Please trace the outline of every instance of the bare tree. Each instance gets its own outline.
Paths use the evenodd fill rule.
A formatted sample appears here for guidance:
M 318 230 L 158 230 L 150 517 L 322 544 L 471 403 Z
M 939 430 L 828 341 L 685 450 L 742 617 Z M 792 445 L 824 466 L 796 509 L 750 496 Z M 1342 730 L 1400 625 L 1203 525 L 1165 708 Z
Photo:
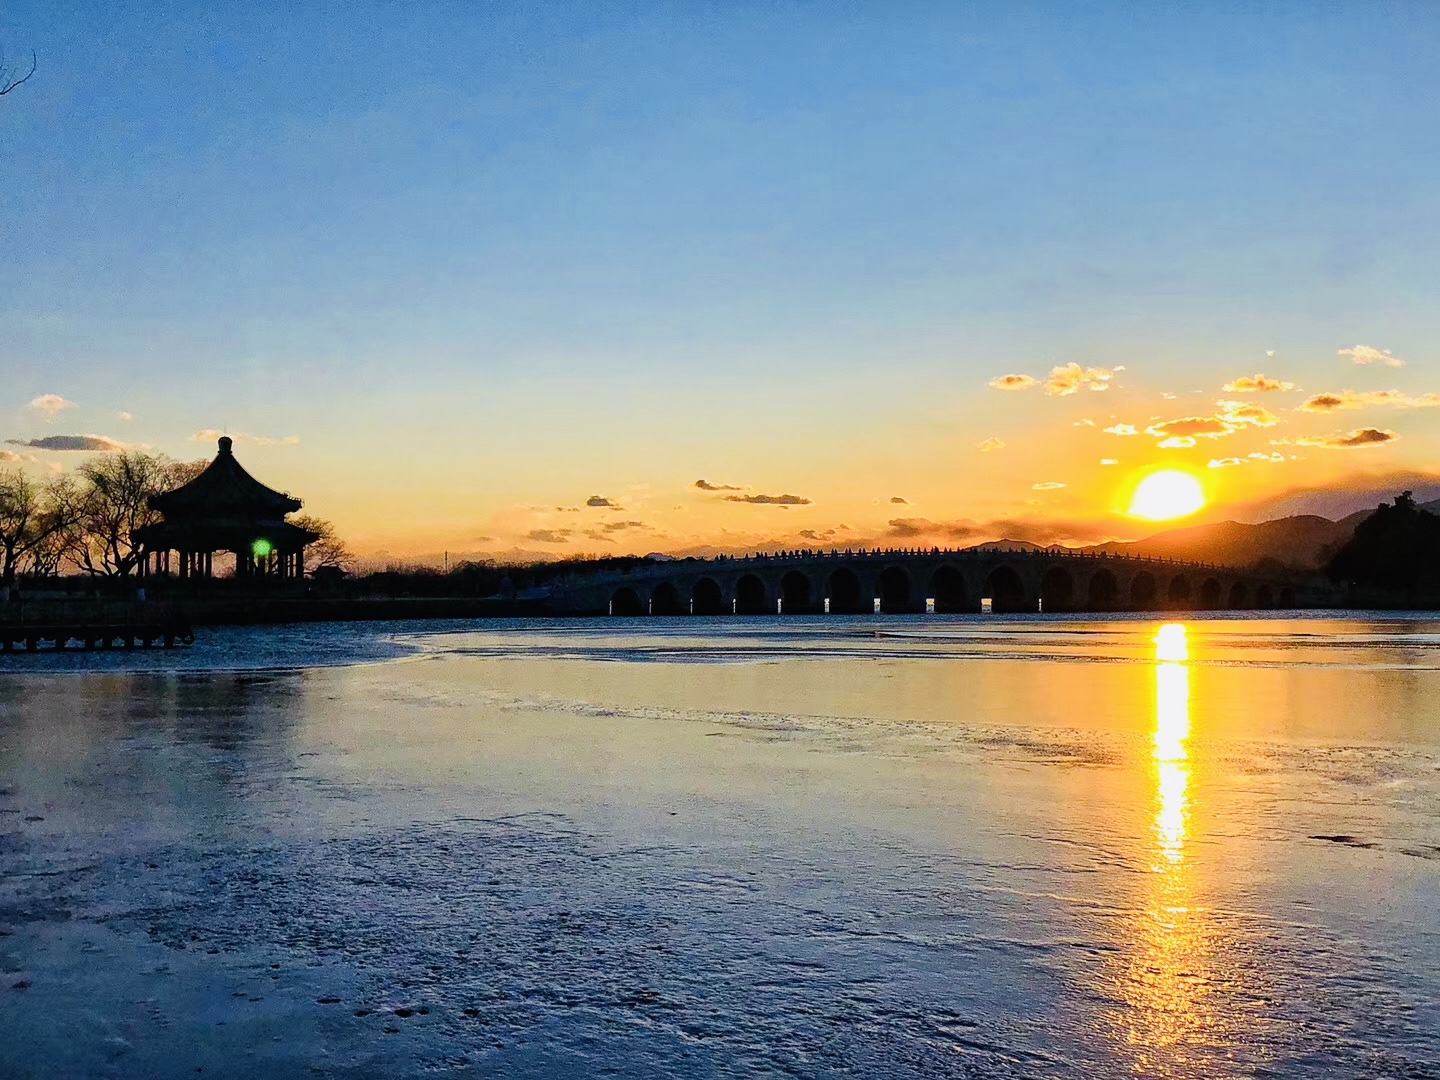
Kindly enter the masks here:
M 121 577 L 133 573 L 146 551 L 135 535 L 136 531 L 161 519 L 148 505 L 150 497 L 176 487 L 197 475 L 205 463 L 176 463 L 162 456 L 127 450 L 94 458 L 78 468 L 80 482 L 67 493 L 74 503 L 66 511 L 68 541 L 65 555 L 80 571 L 94 576 Z
M 306 547 L 306 561 L 311 571 L 327 568 L 332 568 L 352 572 L 355 565 L 355 559 L 330 522 L 311 515 L 301 515 L 290 519 L 291 524 L 318 534 L 319 539 Z
M 67 497 L 68 481 L 59 477 L 42 487 L 17 469 L 0 472 L 0 585 L 11 585 L 19 572 L 54 571 L 58 566 L 58 554 L 64 547 L 63 537 L 68 524 L 67 509 L 73 502 Z
M 8 94 L 29 79 L 35 73 L 37 61 L 36 54 L 32 51 L 32 58 L 30 68 L 22 75 L 16 75 L 19 69 L 12 67 L 5 62 L 3 52 L 0 52 L 0 97 Z

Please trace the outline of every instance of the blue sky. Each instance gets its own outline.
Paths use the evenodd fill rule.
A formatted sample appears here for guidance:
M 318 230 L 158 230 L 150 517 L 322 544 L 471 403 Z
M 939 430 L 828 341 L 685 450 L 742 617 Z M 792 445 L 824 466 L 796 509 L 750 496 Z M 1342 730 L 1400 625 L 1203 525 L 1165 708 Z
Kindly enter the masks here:
M 1435 343 L 1440 12 L 1426 4 L 956 5 L 890 4 L 286 4 L 217 13 L 207 4 L 10 4 L 0 16 L 0 35 L 11 58 L 39 53 L 36 77 L 0 102 L 0 218 L 7 256 L 0 264 L 0 419 L 22 440 L 72 427 L 193 457 L 195 431 L 222 427 L 300 442 L 252 447 L 252 458 L 366 542 L 402 549 L 488 537 L 502 547 L 526 531 L 525 508 L 582 500 L 593 488 L 647 490 L 656 538 L 695 543 L 723 528 L 712 506 L 691 507 L 702 526 L 661 525 L 668 491 L 703 474 L 776 491 L 807 485 L 833 526 L 900 489 L 922 491 L 932 518 L 1081 511 L 1019 501 L 1018 469 L 957 457 L 983 435 L 1001 436 L 1034 473 L 1076 418 L 1049 402 L 988 392 L 991 377 L 1074 362 L 1126 369 L 1107 402 L 1192 392 L 1270 365 L 1312 391 L 1395 386 L 1413 395 L 1437 390 Z M 1414 412 L 1395 445 L 1331 458 L 1320 472 L 1439 467 L 1435 414 Z M 1407 359 L 1404 370 L 1354 372 L 1336 350 L 1365 342 Z M 782 529 L 771 515 L 722 525 L 747 538 Z M 76 406 L 42 418 L 26 403 L 52 392 Z M 1298 478 L 1274 475 L 1233 495 L 1295 486 Z M 419 533 L 386 524 L 398 507 Z

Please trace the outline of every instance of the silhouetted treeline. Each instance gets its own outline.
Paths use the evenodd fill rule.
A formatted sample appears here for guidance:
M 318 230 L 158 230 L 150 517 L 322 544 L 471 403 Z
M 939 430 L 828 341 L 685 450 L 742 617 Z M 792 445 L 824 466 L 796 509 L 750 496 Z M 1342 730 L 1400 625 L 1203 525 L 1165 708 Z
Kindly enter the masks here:
M 359 575 L 332 586 L 336 591 L 352 596 L 417 597 L 513 597 L 544 586 L 569 573 L 625 570 L 645 565 L 650 561 L 645 556 L 617 556 L 597 558 L 580 558 L 515 565 L 478 561 L 461 562 L 446 572 L 431 568 L 394 568 Z
M 1332 580 L 1349 583 L 1354 588 L 1388 594 L 1398 601 L 1419 605 L 1440 601 L 1440 517 L 1417 508 L 1412 491 L 1402 492 L 1391 504 L 1381 504 L 1373 514 L 1358 525 L 1352 537 L 1337 553 L 1325 569 Z

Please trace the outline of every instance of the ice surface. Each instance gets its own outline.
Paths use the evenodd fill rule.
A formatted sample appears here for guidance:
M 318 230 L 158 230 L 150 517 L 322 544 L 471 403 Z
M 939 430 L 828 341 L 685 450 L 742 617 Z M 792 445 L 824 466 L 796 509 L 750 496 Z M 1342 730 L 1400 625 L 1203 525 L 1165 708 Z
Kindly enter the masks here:
M 486 625 L 451 634 L 432 626 L 213 631 L 183 671 L 0 672 L 0 1076 L 261 1076 L 1440 1076 L 1440 686 L 1433 623 L 1396 620 L 1189 623 L 1189 654 L 1182 665 L 1156 659 L 1153 622 L 841 620 Z M 279 661 L 236 672 L 223 661 L 246 651 Z

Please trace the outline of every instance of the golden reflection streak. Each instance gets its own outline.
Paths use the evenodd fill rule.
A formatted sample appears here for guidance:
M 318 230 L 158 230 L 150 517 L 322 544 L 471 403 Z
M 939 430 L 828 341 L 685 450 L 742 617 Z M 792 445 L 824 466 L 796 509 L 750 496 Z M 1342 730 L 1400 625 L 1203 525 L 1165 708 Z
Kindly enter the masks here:
M 1138 954 L 1125 981 L 1124 996 L 1130 1007 L 1129 1041 L 1135 1052 L 1135 1071 L 1154 1075 L 1203 1076 L 1201 1039 L 1209 1025 L 1204 999 L 1208 989 L 1208 949 L 1204 929 L 1191 907 L 1192 880 L 1186 860 L 1186 845 L 1190 830 L 1190 684 L 1188 634 L 1182 623 L 1162 625 L 1155 636 L 1155 723 L 1152 747 L 1155 793 L 1150 886 L 1134 929 Z

